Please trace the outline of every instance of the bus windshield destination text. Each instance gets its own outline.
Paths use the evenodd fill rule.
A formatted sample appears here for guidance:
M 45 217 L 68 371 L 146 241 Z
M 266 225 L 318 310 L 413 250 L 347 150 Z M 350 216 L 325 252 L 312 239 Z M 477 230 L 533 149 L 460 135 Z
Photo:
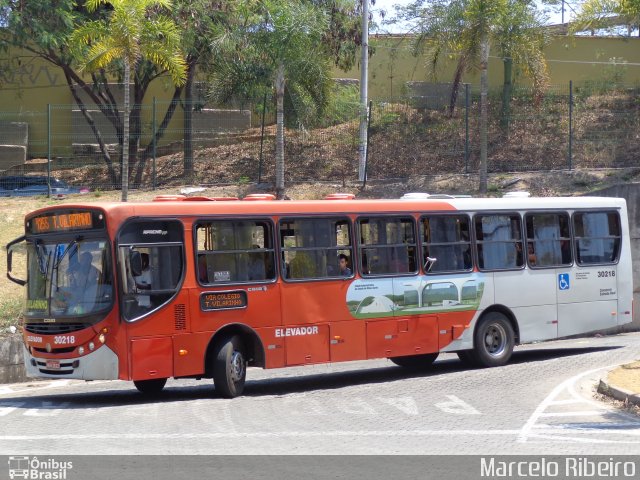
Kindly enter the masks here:
M 93 227 L 92 216 L 91 212 L 83 212 L 79 213 L 70 213 L 47 216 L 35 217 L 33 220 L 33 233 L 40 233 L 54 231 L 62 231 L 78 229 L 91 228 Z

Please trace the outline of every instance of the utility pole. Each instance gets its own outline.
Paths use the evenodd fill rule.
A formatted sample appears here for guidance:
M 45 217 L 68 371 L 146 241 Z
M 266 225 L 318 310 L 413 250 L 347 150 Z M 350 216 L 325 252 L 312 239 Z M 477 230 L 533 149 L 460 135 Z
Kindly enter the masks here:
M 360 109 L 359 148 L 359 181 L 364 182 L 365 178 L 367 150 L 368 100 L 368 33 L 369 11 L 369 0 L 362 0 L 362 29 L 361 52 L 361 67 L 360 90 Z

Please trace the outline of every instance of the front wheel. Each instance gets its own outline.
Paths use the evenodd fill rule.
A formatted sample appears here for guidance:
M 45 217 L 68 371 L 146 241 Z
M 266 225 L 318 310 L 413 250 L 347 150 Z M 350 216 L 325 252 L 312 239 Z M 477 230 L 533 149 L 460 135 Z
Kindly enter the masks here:
M 484 315 L 480 320 L 474 333 L 474 349 L 470 354 L 473 359 L 475 364 L 482 367 L 492 367 L 501 366 L 507 363 L 512 354 L 515 343 L 515 337 L 513 328 L 505 315 L 499 312 L 491 312 Z
M 159 379 L 152 379 L 146 380 L 134 381 L 134 384 L 138 391 L 146 395 L 151 395 L 160 393 L 163 389 L 167 381 L 166 377 Z
M 431 366 L 437 358 L 439 353 L 437 352 L 435 353 L 416 355 L 389 358 L 393 363 L 404 368 L 415 370 L 421 369 L 425 369 Z
M 246 362 L 243 345 L 239 336 L 235 335 L 230 337 L 224 338 L 217 344 L 213 364 L 213 376 L 215 388 L 223 398 L 233 398 L 242 394 L 245 386 L 246 370 Z

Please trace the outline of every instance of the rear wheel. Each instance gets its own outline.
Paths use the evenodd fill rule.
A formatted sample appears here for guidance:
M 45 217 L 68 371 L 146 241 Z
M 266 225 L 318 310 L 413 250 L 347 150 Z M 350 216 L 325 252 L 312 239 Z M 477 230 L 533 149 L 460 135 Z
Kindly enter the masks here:
M 501 366 L 507 363 L 512 354 L 515 342 L 515 336 L 511 324 L 505 315 L 499 312 L 489 312 L 483 316 L 478 324 L 474 333 L 474 350 L 470 352 L 470 356 L 478 366 L 487 367 Z
M 397 357 L 389 358 L 393 363 L 404 368 L 416 370 L 421 369 L 429 368 L 438 357 L 438 352 L 435 353 Z
M 151 395 L 160 393 L 163 389 L 167 381 L 166 377 L 161 379 L 152 379 L 146 380 L 134 381 L 134 384 L 138 391 L 146 395 Z
M 213 362 L 213 376 L 215 388 L 223 398 L 233 398 L 241 395 L 244 389 L 246 374 L 246 362 L 243 345 L 241 339 L 238 335 L 223 338 L 216 345 Z

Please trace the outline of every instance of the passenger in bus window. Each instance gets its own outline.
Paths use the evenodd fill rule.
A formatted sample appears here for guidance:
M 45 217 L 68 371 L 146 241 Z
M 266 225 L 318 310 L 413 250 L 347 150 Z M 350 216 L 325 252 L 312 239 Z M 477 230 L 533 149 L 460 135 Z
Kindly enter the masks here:
M 206 284 L 209 283 L 208 276 L 207 258 L 205 254 L 198 254 L 198 276 L 200 283 Z
M 348 277 L 352 275 L 352 271 L 349 267 L 349 260 L 346 254 L 340 254 L 339 257 L 339 261 L 340 275 L 343 276 Z
M 249 252 L 249 260 L 247 268 L 248 280 L 265 280 L 266 276 L 266 271 L 264 258 L 262 252 Z M 259 248 L 256 244 L 253 248 Z
M 151 272 L 149 254 L 147 253 L 141 253 L 140 258 L 141 256 L 142 270 L 140 275 L 134 277 L 135 284 L 137 289 L 146 290 L 151 289 Z
M 528 259 L 529 263 L 531 266 L 535 266 L 537 261 L 536 254 L 535 254 L 533 242 L 528 242 L 527 251 L 528 249 Z

